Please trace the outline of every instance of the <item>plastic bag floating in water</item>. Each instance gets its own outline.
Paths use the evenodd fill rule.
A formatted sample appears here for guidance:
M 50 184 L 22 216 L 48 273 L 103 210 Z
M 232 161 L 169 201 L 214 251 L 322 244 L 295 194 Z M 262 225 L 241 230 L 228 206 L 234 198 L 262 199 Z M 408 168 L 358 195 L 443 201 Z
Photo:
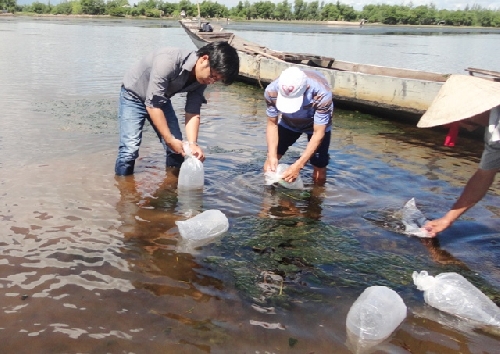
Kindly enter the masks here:
M 440 310 L 447 313 L 488 325 L 500 326 L 500 308 L 495 305 L 495 303 L 461 275 L 453 272 L 439 274 L 435 277 L 428 275 L 428 271 L 422 271 L 419 273 L 415 271 L 412 276 L 415 284 L 419 290 L 424 291 L 424 298 L 427 304 Z
M 300 175 L 297 178 L 294 182 L 288 182 L 284 181 L 281 177 L 284 171 L 285 171 L 289 168 L 289 164 L 278 164 L 277 168 L 275 172 L 269 171 L 265 172 L 265 179 L 266 185 L 271 185 L 277 183 L 286 188 L 291 189 L 303 189 L 304 185 Z
M 191 150 L 188 142 L 183 142 L 183 148 L 186 155 L 186 159 L 182 164 L 179 172 L 178 183 L 178 189 L 199 189 L 203 188 L 204 184 L 204 168 L 202 162 L 195 157 L 191 154 Z
M 347 316 L 346 323 L 346 327 L 354 336 L 351 341 L 355 338 L 359 341 L 358 346 L 365 347 L 370 344 L 374 345 L 389 337 L 392 333 L 406 317 L 407 313 L 407 308 L 402 299 L 394 290 L 384 286 L 373 286 L 366 289 L 352 305 Z
M 199 214 L 194 217 L 184 221 L 177 221 L 175 222 L 178 227 L 182 240 L 179 242 L 178 249 L 182 251 L 191 251 L 195 248 L 211 242 L 216 238 L 228 230 L 229 224 L 227 217 L 219 210 L 211 209 Z
M 415 199 L 411 198 L 405 205 L 402 210 L 402 221 L 405 227 L 405 234 L 419 237 L 423 238 L 427 238 L 431 237 L 430 235 L 423 227 L 427 221 L 427 220 L 423 214 L 416 206 Z

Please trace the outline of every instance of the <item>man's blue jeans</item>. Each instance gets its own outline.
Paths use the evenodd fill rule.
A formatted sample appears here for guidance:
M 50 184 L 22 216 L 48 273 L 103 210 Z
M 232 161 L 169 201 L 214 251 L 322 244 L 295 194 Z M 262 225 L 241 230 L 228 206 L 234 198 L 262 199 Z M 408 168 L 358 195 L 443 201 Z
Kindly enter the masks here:
M 119 122 L 120 140 L 118 155 L 115 166 L 115 173 L 120 176 L 133 174 L 134 170 L 135 162 L 139 155 L 139 149 L 142 139 L 142 132 L 146 118 L 151 123 L 166 151 L 166 166 L 173 167 L 180 167 L 184 159 L 182 155 L 174 153 L 166 144 L 164 140 L 158 133 L 157 129 L 152 123 L 143 101 L 133 93 L 127 90 L 122 86 L 120 94 L 118 118 Z M 182 140 L 182 134 L 177 117 L 170 101 L 162 107 L 169 129 L 173 136 L 177 139 Z

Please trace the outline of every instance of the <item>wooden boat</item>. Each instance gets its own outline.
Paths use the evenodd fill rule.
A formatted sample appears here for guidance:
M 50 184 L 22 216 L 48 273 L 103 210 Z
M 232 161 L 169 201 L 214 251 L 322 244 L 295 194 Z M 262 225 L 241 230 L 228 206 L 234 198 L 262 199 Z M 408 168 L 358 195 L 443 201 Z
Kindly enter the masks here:
M 480 77 L 484 79 L 485 79 L 496 82 L 500 82 L 500 72 L 469 67 L 464 70 L 468 72 L 469 72 L 470 75 Z
M 198 49 L 212 41 L 227 41 L 238 50 L 240 61 L 240 80 L 248 83 L 257 84 L 263 87 L 278 77 L 283 70 L 291 66 L 297 66 L 303 69 L 313 69 L 322 72 L 329 81 L 332 87 L 335 104 L 342 107 L 361 110 L 376 114 L 390 115 L 399 118 L 417 119 L 427 110 L 443 84 L 450 75 L 445 74 L 346 62 L 332 58 L 303 53 L 290 53 L 273 50 L 241 38 L 230 32 L 224 31 L 220 26 L 214 25 L 214 32 L 199 32 L 199 21 L 183 20 L 179 22 Z

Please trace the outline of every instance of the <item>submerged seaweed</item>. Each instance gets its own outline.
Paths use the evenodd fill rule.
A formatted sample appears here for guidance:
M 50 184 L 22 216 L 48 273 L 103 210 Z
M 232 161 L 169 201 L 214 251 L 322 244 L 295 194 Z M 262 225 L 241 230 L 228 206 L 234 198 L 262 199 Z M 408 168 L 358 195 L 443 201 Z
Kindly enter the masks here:
M 384 285 L 396 290 L 418 294 L 413 284 L 411 275 L 414 270 L 425 269 L 434 274 L 449 271 L 459 271 L 494 300 L 499 298 L 494 289 L 471 272 L 456 264 L 434 264 L 426 255 L 412 255 L 397 249 L 390 251 L 380 249 L 372 250 L 365 247 L 352 231 L 347 231 L 315 220 L 300 218 L 272 219 L 246 217 L 235 221 L 222 241 L 211 246 L 208 250 L 212 255 L 206 255 L 204 261 L 217 275 L 227 278 L 242 295 L 261 302 L 276 303 L 284 306 L 291 301 L 323 301 L 342 288 L 358 292 L 368 286 L 377 285 Z

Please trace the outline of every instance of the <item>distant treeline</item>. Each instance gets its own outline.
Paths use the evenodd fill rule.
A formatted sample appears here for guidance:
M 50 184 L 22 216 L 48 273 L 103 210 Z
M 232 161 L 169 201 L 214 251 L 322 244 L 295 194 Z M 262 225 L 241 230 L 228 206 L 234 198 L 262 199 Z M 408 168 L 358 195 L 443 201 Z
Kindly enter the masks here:
M 361 11 L 354 10 L 352 6 L 336 2 L 294 0 L 293 3 L 286 0 L 276 4 L 270 1 L 259 1 L 251 3 L 247 0 L 230 9 L 216 2 L 204 1 L 199 4 L 201 16 L 205 18 L 230 18 L 234 20 L 253 20 L 257 19 L 270 20 L 335 21 L 355 21 L 393 25 L 401 24 L 408 25 L 445 25 L 468 26 L 500 27 L 500 9 L 493 10 L 484 8 L 478 5 L 468 6 L 463 10 L 437 10 L 434 4 L 414 6 L 411 1 L 406 5 L 393 5 L 375 4 L 365 5 Z M 131 16 L 162 17 L 172 17 L 177 18 L 183 15 L 190 17 L 197 16 L 198 12 L 197 4 L 186 0 L 181 0 L 177 3 L 170 3 L 159 0 L 142 0 L 130 7 L 127 0 L 79 0 L 65 1 L 55 5 L 48 4 L 36 1 L 29 5 L 17 5 L 17 0 L 0 0 L 0 8 L 5 12 L 13 12 L 45 14 L 84 15 L 107 15 L 121 17 Z

